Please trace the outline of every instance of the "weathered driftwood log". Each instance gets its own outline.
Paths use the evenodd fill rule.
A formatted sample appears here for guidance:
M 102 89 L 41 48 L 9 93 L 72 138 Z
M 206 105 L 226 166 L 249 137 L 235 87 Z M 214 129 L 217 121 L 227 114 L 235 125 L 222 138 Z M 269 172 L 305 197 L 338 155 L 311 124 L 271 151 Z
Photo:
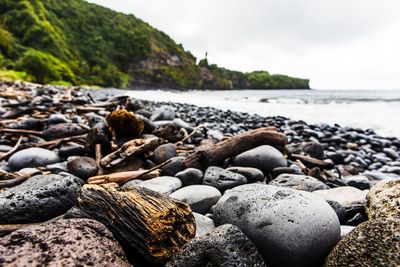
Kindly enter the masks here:
M 317 167 L 321 169 L 332 169 L 334 166 L 334 164 L 330 162 L 326 162 L 312 157 L 298 154 L 292 154 L 289 156 L 295 160 L 300 160 L 306 167 L 311 168 Z
M 150 172 L 146 170 L 137 170 L 139 171 L 135 171 L 119 172 L 110 174 L 102 175 L 95 176 L 91 177 L 87 180 L 89 184 L 95 184 L 116 183 L 124 183 L 131 180 L 135 179 L 139 179 L 139 177 L 144 180 L 154 178 L 160 176 L 160 170 L 154 170 Z
M 156 137 L 152 138 L 144 139 L 136 139 L 126 142 L 121 148 L 110 154 L 106 156 L 100 160 L 100 164 L 105 168 L 110 168 L 115 166 L 119 164 L 126 159 L 155 149 L 160 145 L 164 143 L 163 139 Z
M 187 157 L 184 162 L 184 168 L 192 168 L 205 169 L 209 166 L 222 164 L 224 160 L 256 147 L 263 145 L 269 145 L 273 146 L 282 152 L 283 152 L 287 141 L 286 135 L 277 132 L 275 128 L 270 127 L 266 127 L 249 131 L 222 141 L 212 146 L 201 148 L 193 154 Z
M 78 197 L 77 206 L 86 215 L 105 224 L 123 246 L 128 257 L 132 256 L 139 253 L 152 264 L 163 264 L 188 241 L 195 236 L 195 220 L 190 208 L 187 204 L 179 202 L 151 190 L 140 188 L 122 189 L 116 184 L 107 184 L 103 185 L 84 185 Z

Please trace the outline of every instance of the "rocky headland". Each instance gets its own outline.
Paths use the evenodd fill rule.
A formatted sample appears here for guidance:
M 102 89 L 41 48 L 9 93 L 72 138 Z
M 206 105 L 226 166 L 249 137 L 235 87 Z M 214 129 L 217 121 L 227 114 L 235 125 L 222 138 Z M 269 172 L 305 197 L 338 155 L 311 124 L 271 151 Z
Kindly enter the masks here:
M 0 87 L 0 253 L 0 266 L 81 266 L 85 265 L 108 266 L 359 266 L 400 266 L 400 139 L 379 136 L 370 130 L 324 124 L 309 124 L 283 117 L 266 117 L 185 104 L 152 102 L 85 88 L 42 85 L 22 82 L 1 82 Z

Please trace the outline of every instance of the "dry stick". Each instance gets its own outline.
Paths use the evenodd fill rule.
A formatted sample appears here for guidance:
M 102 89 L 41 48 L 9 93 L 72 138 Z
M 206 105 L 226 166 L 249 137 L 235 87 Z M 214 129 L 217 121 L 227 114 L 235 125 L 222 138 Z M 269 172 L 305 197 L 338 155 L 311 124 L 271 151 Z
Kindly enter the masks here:
M 13 129 L 3 128 L 5 129 L 0 129 L 0 132 L 10 133 L 25 134 L 42 135 L 43 135 L 43 132 L 39 131 L 28 130 L 20 129 Z
M 163 167 L 171 162 L 172 162 L 173 159 L 170 159 L 150 169 L 136 177 L 135 179 L 139 179 L 144 176 L 154 171 Z
M 96 144 L 95 147 L 95 155 L 96 163 L 98 167 L 98 170 L 97 175 L 99 175 L 103 173 L 102 166 L 101 168 L 100 161 L 102 157 L 101 146 L 101 144 Z
M 193 131 L 188 135 L 180 141 L 176 142 L 177 146 L 179 144 L 183 144 L 184 140 L 185 141 L 194 135 L 197 131 L 198 130 L 202 128 L 205 129 L 206 129 L 208 128 L 204 125 L 200 125 L 196 127 L 195 127 Z
M 4 154 L 0 156 L 0 161 L 1 161 L 8 158 L 10 156 L 18 149 L 22 141 L 23 137 L 21 135 L 15 146 L 7 152 Z
M 58 146 L 59 145 L 63 142 L 65 142 L 76 141 L 80 139 L 88 137 L 87 136 L 87 134 L 83 134 L 85 135 L 80 135 L 68 137 L 58 139 L 50 140 L 52 141 L 39 142 L 34 145 L 37 147 L 45 147 L 54 145 Z

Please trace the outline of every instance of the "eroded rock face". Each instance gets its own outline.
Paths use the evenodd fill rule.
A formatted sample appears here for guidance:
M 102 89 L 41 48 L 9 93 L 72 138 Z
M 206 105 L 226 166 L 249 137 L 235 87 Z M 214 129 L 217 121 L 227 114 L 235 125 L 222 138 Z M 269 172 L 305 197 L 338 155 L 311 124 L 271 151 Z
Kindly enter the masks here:
M 176 254 L 174 256 L 171 261 L 167 263 L 166 267 L 192 267 L 207 266 L 214 267 L 247 266 L 262 267 L 266 266 L 262 258 L 254 245 L 243 233 L 239 228 L 233 225 L 226 224 L 219 227 L 207 234 L 193 239 L 188 243 Z
M 127 189 L 120 188 L 117 184 L 105 184 L 103 185 L 87 185 L 83 186 L 78 198 L 77 206 L 82 212 L 75 210 L 73 216 L 84 217 L 95 219 L 105 224 L 115 237 L 119 241 L 126 251 L 139 254 L 151 264 L 163 264 L 187 242 L 195 236 L 195 219 L 188 205 L 184 203 L 176 201 L 164 195 L 148 189 L 139 187 Z
M 336 214 L 326 201 L 310 193 L 286 188 L 260 184 L 248 184 L 226 191 L 222 197 L 215 206 L 213 211 L 215 225 L 229 223 L 238 226 L 255 244 L 268 266 L 276 267 L 287 266 L 321 266 L 325 258 L 333 247 L 340 239 L 340 225 Z
M 64 213 L 74 205 L 83 181 L 78 178 L 73 176 L 55 175 L 38 175 L 30 178 L 21 184 L 6 190 L 0 193 L 0 224 L 14 224 L 23 223 L 42 222 L 48 220 Z
M 353 267 L 361 267 L 378 266 L 397 267 L 400 263 L 400 219 L 394 218 L 388 219 L 372 219 L 361 224 L 343 238 L 334 248 L 325 261 L 325 267 L 340 267 L 344 266 Z
M 378 183 L 374 186 L 370 190 L 367 195 L 367 200 L 366 209 L 369 219 L 373 219 L 395 217 L 400 219 L 400 179 L 394 179 L 392 180 L 385 180 Z
M 0 239 L 0 266 L 130 266 L 121 247 L 106 227 L 97 221 L 85 219 L 70 219 L 68 220 L 60 220 L 51 223 L 27 227 L 13 232 L 5 237 Z

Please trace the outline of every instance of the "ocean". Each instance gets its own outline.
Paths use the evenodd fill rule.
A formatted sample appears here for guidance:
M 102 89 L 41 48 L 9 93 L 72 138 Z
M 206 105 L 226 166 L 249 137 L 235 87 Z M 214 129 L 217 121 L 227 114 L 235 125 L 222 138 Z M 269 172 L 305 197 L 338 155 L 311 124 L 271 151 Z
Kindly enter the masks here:
M 209 106 L 225 110 L 255 113 L 264 116 L 271 116 L 280 115 L 309 123 L 322 123 L 335 124 L 366 129 L 372 129 L 378 134 L 387 137 L 395 137 L 400 138 L 400 90 L 277 90 L 251 90 L 213 91 L 191 91 L 137 90 L 132 91 L 124 90 L 122 92 L 136 98 L 157 101 L 167 101 L 192 104 L 200 106 Z

